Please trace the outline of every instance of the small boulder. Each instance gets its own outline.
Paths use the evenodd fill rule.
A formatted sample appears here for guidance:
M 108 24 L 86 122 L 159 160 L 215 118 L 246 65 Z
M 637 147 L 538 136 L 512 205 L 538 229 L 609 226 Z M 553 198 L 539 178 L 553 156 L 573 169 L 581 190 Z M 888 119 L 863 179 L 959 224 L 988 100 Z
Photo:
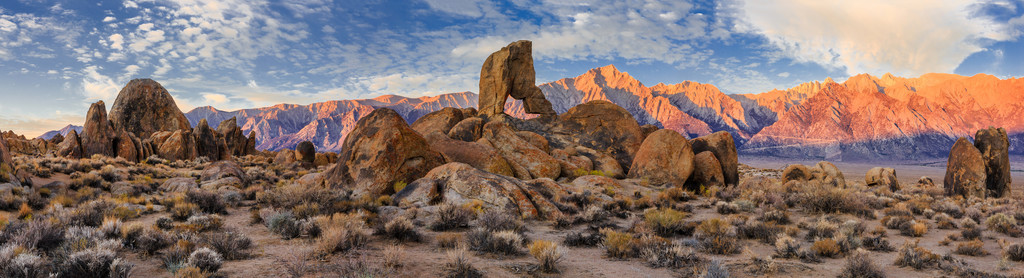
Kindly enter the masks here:
M 980 151 L 964 137 L 960 137 L 951 148 L 947 164 L 947 168 L 944 181 L 944 188 L 947 196 L 957 196 L 986 198 L 986 177 L 985 159 Z
M 378 108 L 358 121 L 355 127 L 346 137 L 337 163 L 324 176 L 325 183 L 330 186 L 351 189 L 355 198 L 366 196 L 373 198 L 383 194 L 389 195 L 394 193 L 394 183 L 399 182 L 408 183 L 420 178 L 432 169 L 445 163 L 443 155 L 431 149 L 427 141 L 410 127 L 398 113 L 388 108 Z
M 694 157 L 694 170 L 692 175 L 688 180 L 686 187 L 691 190 L 698 190 L 702 188 L 709 188 L 713 186 L 725 186 L 724 177 L 721 164 L 713 153 L 709 151 L 705 151 L 696 154 Z
M 295 152 L 296 156 L 296 160 L 301 162 L 306 165 L 313 165 L 316 158 L 316 152 L 315 147 L 312 142 L 308 141 L 301 141 L 296 147 Z
M 482 135 L 482 129 L 484 122 L 483 118 L 475 117 L 471 117 L 463 120 L 458 123 L 449 130 L 448 136 L 453 139 L 469 142 L 473 142 L 479 139 Z
M 206 182 L 218 180 L 229 177 L 234 177 L 240 180 L 244 184 L 248 182 L 248 178 L 245 172 L 238 163 L 232 160 L 223 160 L 212 163 L 204 168 L 200 175 L 200 181 L 204 183 Z
M 810 180 L 821 182 L 823 184 L 835 187 L 846 187 L 845 175 L 832 163 L 825 161 L 820 161 L 811 170 L 811 175 Z
M 986 176 L 986 187 L 988 196 L 996 198 L 1009 195 L 1012 180 L 1008 150 L 1009 146 L 1008 136 L 1004 128 L 991 128 L 978 130 L 975 136 L 974 146 L 980 151 L 985 162 Z
M 429 113 L 421 117 L 411 124 L 410 127 L 422 135 L 425 135 L 437 131 L 446 134 L 457 124 L 464 119 L 462 110 L 450 107 L 445 107 L 440 110 Z
M 197 189 L 198 185 L 194 178 L 184 177 L 179 177 L 175 178 L 171 178 L 162 183 L 159 188 L 161 191 L 168 192 L 187 192 L 193 189 Z
M 786 167 L 782 172 L 781 176 L 783 184 L 787 183 L 792 180 L 803 181 L 807 181 L 811 179 L 811 170 L 804 165 L 798 164 L 791 164 Z
M 738 171 L 738 156 L 735 143 L 731 134 L 724 131 L 720 131 L 691 140 L 694 153 L 706 151 L 710 151 L 714 154 L 716 159 L 721 163 L 721 169 L 724 179 L 726 185 L 737 185 L 739 180 Z
M 887 187 L 890 191 L 895 192 L 901 189 L 901 186 L 899 182 L 894 168 L 874 167 L 867 172 L 865 178 L 865 182 L 867 186 L 882 186 Z
M 655 185 L 670 184 L 682 187 L 693 172 L 693 152 L 689 142 L 685 137 L 673 130 L 663 129 L 654 132 L 647 137 L 637 152 L 629 171 L 628 178 L 646 178 L 650 183 Z

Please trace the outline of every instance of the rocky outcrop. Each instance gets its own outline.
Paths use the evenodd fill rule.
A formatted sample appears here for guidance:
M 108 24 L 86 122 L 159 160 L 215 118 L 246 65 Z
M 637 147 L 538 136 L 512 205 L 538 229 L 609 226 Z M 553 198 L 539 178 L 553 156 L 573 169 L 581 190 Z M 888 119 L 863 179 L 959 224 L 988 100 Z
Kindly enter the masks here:
M 143 150 L 141 148 L 141 141 L 137 137 L 122 129 L 118 134 L 115 145 L 114 145 L 117 156 L 136 163 L 147 157 L 143 154 Z
M 116 156 L 113 145 L 116 135 L 107 116 L 105 105 L 103 101 L 98 101 L 90 106 L 87 114 L 82 136 L 80 138 L 84 157 L 90 157 L 96 154 L 112 157 Z
M 737 185 L 739 180 L 738 171 L 738 156 L 735 143 L 731 134 L 723 131 L 719 131 L 714 133 L 691 140 L 691 142 L 694 153 L 706 151 L 712 152 L 717 160 L 721 163 L 720 167 L 724 178 L 725 185 Z
M 198 189 L 198 185 L 194 178 L 186 177 L 178 177 L 174 178 L 171 178 L 165 181 L 159 186 L 159 190 L 167 192 L 187 192 L 194 189 Z
M 0 184 L 7 183 L 11 183 L 16 185 L 20 184 L 16 170 L 17 170 L 9 150 L 4 140 L 0 140 Z
M 197 125 L 193 131 L 195 136 L 195 146 L 197 157 L 206 157 L 212 161 L 216 161 L 225 159 L 222 155 L 223 150 L 221 149 L 222 141 L 218 134 L 209 126 L 205 119 Z
M 350 189 L 356 198 L 364 196 L 376 197 L 382 194 L 393 194 L 395 182 L 409 183 L 421 177 L 432 169 L 445 163 L 443 156 L 432 150 L 426 140 L 411 128 L 401 116 L 391 109 L 381 108 L 374 111 L 360 120 L 346 138 L 337 163 L 324 176 L 324 182 L 329 186 Z
M 838 187 L 846 187 L 845 175 L 832 163 L 825 161 L 821 161 L 816 164 L 815 167 L 811 168 L 811 180 L 815 180 L 820 182 L 823 184 Z
M 811 170 L 804 165 L 798 164 L 791 164 L 786 167 L 783 171 L 781 175 L 782 183 L 785 184 L 789 182 L 794 180 L 799 181 L 807 181 L 811 179 Z
M 255 145 L 250 146 L 247 141 L 248 139 L 243 133 L 242 129 L 237 124 L 236 116 L 220 122 L 217 128 L 217 133 L 223 138 L 228 151 L 231 155 L 240 156 L 255 154 Z
M 561 172 L 561 167 L 558 161 L 542 150 L 517 135 L 515 131 L 503 123 L 497 122 L 491 122 L 484 125 L 483 130 L 483 138 L 487 140 L 512 166 L 516 177 L 524 180 L 538 178 L 544 178 L 557 179 Z
M 450 129 L 447 135 L 452 139 L 470 142 L 473 142 L 479 139 L 482 135 L 482 129 L 484 122 L 483 118 L 475 117 L 471 117 L 463 120 L 458 123 Z
M 478 169 L 492 173 L 511 177 L 515 175 L 510 164 L 501 155 L 496 149 L 488 145 L 475 142 L 469 142 L 451 139 L 438 131 L 425 135 L 425 138 L 433 150 L 440 152 L 448 162 L 456 162 L 465 163 Z
M 535 85 L 535 74 L 532 55 L 532 41 L 521 40 L 510 44 L 498 51 L 491 54 L 484 63 L 481 69 L 480 80 L 479 113 L 483 115 L 492 115 L 503 114 L 506 101 L 509 96 L 522 102 L 526 113 L 534 114 L 555 115 L 550 102 L 545 98 L 543 92 Z
M 411 128 L 415 130 L 422 135 L 425 135 L 436 131 L 446 134 L 457 124 L 465 118 L 461 110 L 453 107 L 445 107 L 440 110 L 429 113 L 421 117 L 411 124 Z
M 682 187 L 693 172 L 693 151 L 688 140 L 677 132 L 672 130 L 662 129 L 648 135 L 637 152 L 629 171 L 628 178 L 646 178 L 651 184 L 658 185 L 666 184 Z
M 867 186 L 883 186 L 889 189 L 890 191 L 895 192 L 901 189 L 901 186 L 898 180 L 896 172 L 894 168 L 874 167 L 867 172 L 865 178 L 865 182 Z
M 148 138 L 154 133 L 160 131 L 174 131 L 191 129 L 188 120 L 178 107 L 172 97 L 164 87 L 154 80 L 148 79 L 134 79 L 129 82 L 119 93 L 110 111 L 110 120 L 114 127 L 126 130 L 142 138 Z M 92 136 L 86 132 L 86 136 Z
M 198 157 L 196 146 L 195 138 L 190 130 L 178 130 L 173 132 L 162 131 L 154 133 L 150 139 L 154 147 L 154 153 L 162 158 L 170 160 L 190 160 Z
M 76 131 L 73 130 L 68 133 L 68 135 L 57 147 L 57 153 L 59 156 L 72 158 L 79 159 L 83 157 L 83 152 L 80 139 Z
M 975 197 L 984 198 L 987 196 L 986 183 L 987 178 L 985 165 L 986 161 L 979 150 L 964 137 L 960 137 L 954 144 L 950 150 L 944 182 L 943 182 L 946 195 L 951 196 L 957 195 L 967 197 Z
M 223 160 L 212 163 L 203 169 L 200 175 L 200 182 L 204 183 L 229 178 L 234 178 L 239 180 L 242 184 L 246 184 L 248 181 L 248 177 L 245 172 L 239 164 L 232 160 Z
M 546 219 L 553 219 L 561 214 L 558 208 L 550 198 L 558 196 L 558 185 L 548 179 L 542 179 L 534 181 L 523 181 L 510 177 L 486 172 L 462 163 L 449 163 L 432 170 L 423 177 L 409 184 L 402 190 L 396 194 L 393 201 L 395 205 L 406 208 L 411 207 L 421 207 L 445 203 L 461 205 L 477 201 L 482 202 L 484 207 L 491 209 L 516 212 L 523 217 L 529 219 L 539 218 Z
M 981 129 L 976 132 L 974 145 L 980 151 L 985 163 L 986 175 L 986 187 L 988 196 L 997 198 L 1008 195 L 1012 181 L 1008 149 L 1009 143 L 1005 128 L 997 128 L 990 127 L 987 129 Z
M 707 189 L 713 186 L 725 186 L 724 177 L 721 164 L 713 153 L 709 151 L 706 151 L 695 154 L 694 158 L 694 170 L 692 176 L 687 180 L 686 187 L 691 190 Z
M 307 165 L 312 165 L 316 158 L 316 152 L 315 147 L 312 142 L 304 141 L 298 144 L 295 151 L 296 156 L 296 160 L 301 162 Z
M 602 100 L 596 100 L 574 107 L 564 114 L 559 115 L 558 120 L 552 130 L 553 133 L 568 136 L 572 142 L 595 150 L 609 154 L 616 159 L 625 172 L 629 171 L 628 167 L 632 164 L 632 160 L 643 141 L 643 133 L 637 121 L 625 109 L 610 102 Z

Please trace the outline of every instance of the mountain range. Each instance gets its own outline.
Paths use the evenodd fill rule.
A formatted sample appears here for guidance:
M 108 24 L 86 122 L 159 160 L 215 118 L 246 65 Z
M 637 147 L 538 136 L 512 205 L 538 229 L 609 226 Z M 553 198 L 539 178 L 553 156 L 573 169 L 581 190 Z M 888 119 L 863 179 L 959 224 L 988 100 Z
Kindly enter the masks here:
M 1024 79 L 1000 79 L 990 75 L 963 76 L 950 74 L 926 74 L 916 78 L 904 78 L 886 74 L 880 77 L 863 74 L 854 76 L 841 83 L 829 79 L 800 84 L 792 88 L 753 94 L 725 94 L 713 85 L 687 81 L 676 84 L 658 84 L 648 87 L 627 73 L 611 65 L 590 70 L 579 76 L 538 85 L 557 113 L 563 113 L 573 106 L 593 100 L 608 100 L 627 109 L 639 122 L 677 131 L 691 138 L 725 130 L 733 135 L 741 154 L 793 158 L 813 158 L 835 160 L 910 160 L 945 157 L 956 138 L 973 136 L 976 130 L 993 126 L 1006 128 L 1011 140 L 1010 153 L 1024 155 L 1024 120 L 1020 116 L 1024 110 Z M 215 127 L 220 121 L 235 117 L 246 135 L 257 132 L 257 149 L 268 150 L 292 149 L 301 141 L 312 141 L 319 151 L 339 151 L 345 136 L 360 118 L 376 108 L 387 107 L 396 111 L 410 123 L 422 116 L 445 107 L 477 107 L 477 95 L 472 91 L 417 98 L 388 95 L 371 99 L 330 101 L 303 105 L 286 104 L 233 111 L 223 111 L 207 106 L 194 109 L 185 114 L 193 127 L 203 118 Z M 512 116 L 527 118 L 520 102 L 509 100 L 505 111 Z

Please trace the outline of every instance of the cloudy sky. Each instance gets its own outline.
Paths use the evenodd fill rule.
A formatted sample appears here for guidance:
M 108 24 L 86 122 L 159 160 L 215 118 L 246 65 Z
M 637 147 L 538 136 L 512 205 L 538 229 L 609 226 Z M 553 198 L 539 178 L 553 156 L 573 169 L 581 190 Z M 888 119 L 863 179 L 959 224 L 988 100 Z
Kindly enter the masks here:
M 225 110 L 289 103 L 303 104 L 334 99 L 368 98 L 386 94 L 414 96 L 477 90 L 479 67 L 488 54 L 519 38 L 533 40 L 539 83 L 576 76 L 592 68 L 613 64 L 649 85 L 689 80 L 714 84 L 727 93 L 756 93 L 829 77 L 839 81 L 860 73 L 914 77 L 931 71 L 969 75 L 985 73 L 1004 78 L 1024 76 L 1024 1 L 863 0 L 857 1 L 791 0 L 765 1 L 642 0 L 632 1 L 544 0 L 277 0 L 3 0 L 0 4 L 0 127 L 32 137 L 67 124 L 82 124 L 88 104 L 102 99 L 110 106 L 121 87 L 133 78 L 154 78 L 168 88 L 184 111 L 207 104 Z

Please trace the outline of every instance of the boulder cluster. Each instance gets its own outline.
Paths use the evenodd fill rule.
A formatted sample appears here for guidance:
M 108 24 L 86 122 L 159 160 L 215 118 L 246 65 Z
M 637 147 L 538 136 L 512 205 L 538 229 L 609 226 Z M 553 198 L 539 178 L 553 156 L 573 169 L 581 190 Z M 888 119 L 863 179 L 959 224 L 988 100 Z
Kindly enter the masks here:
M 322 183 L 333 188 L 349 190 L 354 198 L 376 198 L 383 195 L 393 195 L 393 205 L 404 207 L 437 205 L 442 202 L 460 204 L 478 200 L 486 206 L 513 210 L 528 218 L 551 218 L 562 213 L 552 198 L 580 192 L 600 193 L 606 190 L 621 190 L 632 184 L 697 188 L 738 184 L 737 154 L 732 135 L 724 131 L 691 140 L 675 131 L 640 125 L 628 111 L 610 102 L 601 100 L 583 103 L 558 116 L 535 84 L 530 41 L 517 41 L 493 54 L 484 63 L 481 73 L 479 110 L 446 108 L 427 114 L 409 125 L 393 110 L 381 108 L 360 119 L 346 138 L 336 164 L 323 175 Z M 509 96 L 523 101 L 527 112 L 542 116 L 526 120 L 505 115 L 503 108 Z
M 191 128 L 188 121 L 177 106 L 169 93 L 158 83 L 150 79 L 136 79 L 129 82 L 119 93 L 108 115 L 104 101 L 98 101 L 90 106 L 81 135 L 72 130 L 66 137 L 55 137 L 55 147 L 58 155 L 67 157 L 80 158 L 98 155 L 113 157 L 120 157 L 133 162 L 140 162 L 153 155 L 170 160 L 187 160 L 204 157 L 214 161 L 228 159 L 233 155 L 242 156 L 255 153 L 255 134 L 251 133 L 248 137 L 243 135 L 234 118 L 221 122 L 215 130 L 209 126 L 204 118 L 195 128 Z
M 976 131 L 973 145 L 967 138 L 961 137 L 955 142 L 950 151 L 944 183 L 944 188 L 947 196 L 959 195 L 966 197 L 977 197 L 981 198 L 1006 196 L 1010 193 L 1011 177 L 1008 152 L 1009 142 L 1005 129 L 990 127 Z

